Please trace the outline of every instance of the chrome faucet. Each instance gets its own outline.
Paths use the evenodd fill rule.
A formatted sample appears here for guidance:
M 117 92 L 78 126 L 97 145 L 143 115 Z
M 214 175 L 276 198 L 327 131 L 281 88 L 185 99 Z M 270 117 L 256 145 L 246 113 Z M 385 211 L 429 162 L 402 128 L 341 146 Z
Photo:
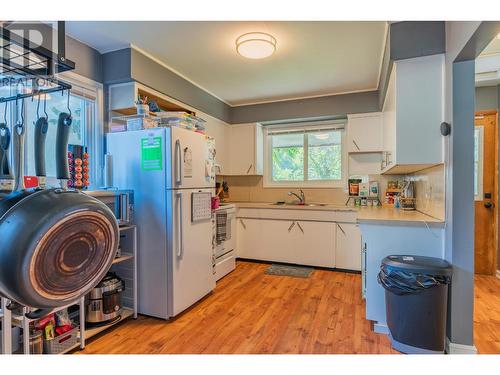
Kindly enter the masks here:
M 298 198 L 299 200 L 299 205 L 304 205 L 305 203 L 305 195 L 303 191 L 303 190 L 300 189 L 300 196 L 294 192 L 291 191 L 289 192 L 288 193 L 289 196 L 293 196 L 292 195 Z

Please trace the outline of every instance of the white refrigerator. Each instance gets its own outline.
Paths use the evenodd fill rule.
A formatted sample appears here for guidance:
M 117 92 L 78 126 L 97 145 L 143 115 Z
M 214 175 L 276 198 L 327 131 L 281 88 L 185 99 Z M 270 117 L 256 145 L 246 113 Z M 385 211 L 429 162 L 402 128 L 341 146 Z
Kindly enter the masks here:
M 215 289 L 214 266 L 210 197 L 215 194 L 215 177 L 213 171 L 215 154 L 214 143 L 202 134 L 176 127 L 113 133 L 107 135 L 107 152 L 112 155 L 113 165 L 113 185 L 119 189 L 134 189 L 134 222 L 138 228 L 138 301 L 139 313 L 164 319 L 168 319 L 177 315 Z

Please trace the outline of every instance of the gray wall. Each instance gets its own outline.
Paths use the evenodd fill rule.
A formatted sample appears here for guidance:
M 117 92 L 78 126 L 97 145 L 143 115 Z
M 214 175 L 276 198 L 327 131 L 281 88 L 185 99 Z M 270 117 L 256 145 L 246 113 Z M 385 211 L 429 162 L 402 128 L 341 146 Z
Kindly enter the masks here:
M 274 121 L 312 117 L 335 116 L 344 116 L 351 113 L 357 113 L 376 112 L 379 110 L 378 101 L 378 91 L 370 91 L 370 92 L 336 95 L 305 99 L 293 100 L 260 104 L 239 106 L 231 108 L 231 118 L 230 122 L 234 124 L 265 121 Z
M 496 86 L 476 87 L 475 92 L 475 101 L 476 99 L 475 109 L 476 111 L 493 110 L 499 108 L 499 98 L 498 94 L 500 90 L 500 85 Z

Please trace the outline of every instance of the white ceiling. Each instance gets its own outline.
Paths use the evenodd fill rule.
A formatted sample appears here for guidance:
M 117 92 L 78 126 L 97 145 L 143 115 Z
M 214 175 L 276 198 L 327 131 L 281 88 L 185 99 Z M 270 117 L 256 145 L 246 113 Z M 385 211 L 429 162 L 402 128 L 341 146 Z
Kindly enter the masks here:
M 113 21 L 96 22 L 78 21 L 67 21 L 66 32 L 73 37 L 95 48 L 102 53 L 124 48 L 132 45 L 152 56 L 192 82 L 231 105 L 237 105 L 377 89 L 382 54 L 385 42 L 386 22 L 233 22 Z M 249 31 L 265 31 L 277 38 L 277 51 L 271 58 L 260 60 L 245 59 L 235 52 L 235 41 L 238 36 Z

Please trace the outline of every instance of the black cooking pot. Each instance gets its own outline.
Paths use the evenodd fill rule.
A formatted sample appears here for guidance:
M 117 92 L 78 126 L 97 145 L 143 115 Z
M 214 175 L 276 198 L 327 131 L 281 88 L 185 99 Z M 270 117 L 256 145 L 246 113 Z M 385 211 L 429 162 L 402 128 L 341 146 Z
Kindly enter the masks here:
M 53 189 L 19 189 L 0 201 L 0 294 L 22 305 L 44 309 L 65 305 L 79 298 L 91 290 L 105 275 L 110 268 L 118 247 L 119 238 L 117 221 L 111 210 L 103 203 L 77 190 L 57 188 Z M 56 143 L 56 163 L 57 177 L 63 181 L 69 178 L 67 155 L 67 145 L 72 117 L 66 113 L 59 114 Z M 44 170 L 42 148 L 38 141 L 35 144 L 35 152 L 37 175 L 41 175 L 40 165 Z M 16 186 L 22 185 L 23 176 L 18 174 Z

